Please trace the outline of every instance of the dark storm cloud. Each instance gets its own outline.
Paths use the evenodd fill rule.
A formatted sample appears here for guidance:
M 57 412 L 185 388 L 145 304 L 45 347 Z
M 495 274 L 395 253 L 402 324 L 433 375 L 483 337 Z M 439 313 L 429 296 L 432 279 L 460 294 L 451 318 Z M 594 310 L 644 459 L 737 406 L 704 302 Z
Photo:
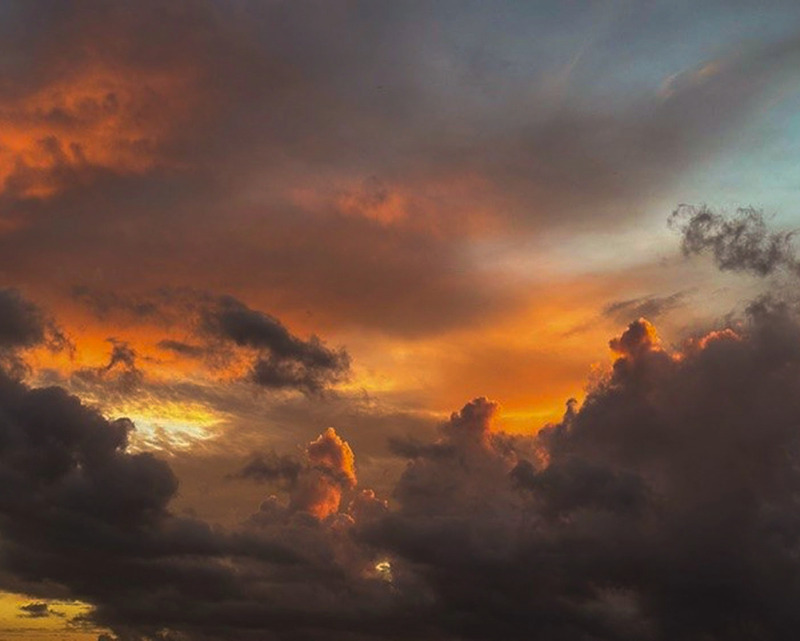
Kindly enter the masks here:
M 654 328 L 642 318 L 609 344 L 619 354 L 609 372 L 594 383 L 581 407 L 571 400 L 563 421 L 532 435 L 507 435 L 492 428 L 498 406 L 485 398 L 475 399 L 440 425 L 438 440 L 396 439 L 391 448 L 410 460 L 392 492 L 392 509 L 369 489 L 356 490 L 355 456 L 346 441 L 331 428 L 309 443 L 301 456 L 270 454 L 250 459 L 238 476 L 268 481 L 275 492 L 241 526 L 225 529 L 169 512 L 178 484 L 168 465 L 149 454 L 128 451 L 129 420 L 108 421 L 58 388 L 33 389 L 4 375 L 0 379 L 0 533 L 4 542 L 0 581 L 41 598 L 76 598 L 95 605 L 91 621 L 111 627 L 120 639 L 158 639 L 161 634 L 196 641 L 324 639 L 518 639 L 619 641 L 792 639 L 798 624 L 800 520 L 796 517 L 800 477 L 800 402 L 794 392 L 800 383 L 800 325 L 789 307 L 762 300 L 739 327 L 688 341 L 679 357 L 662 348 Z
M 13 349 L 30 347 L 45 343 L 55 351 L 69 346 L 69 342 L 53 321 L 38 306 L 24 298 L 19 291 L 13 288 L 2 288 L 0 292 L 0 349 Z
M 475 401 L 446 425 L 439 443 L 457 447 L 454 456 L 416 455 L 396 489 L 400 509 L 365 530 L 364 537 L 417 565 L 437 595 L 436 618 L 457 638 L 626 639 L 791 639 L 798 620 L 794 604 L 798 596 L 796 557 L 800 525 L 795 515 L 800 449 L 800 407 L 791 397 L 800 380 L 800 326 L 783 309 L 761 306 L 741 333 L 720 332 L 688 347 L 680 360 L 661 349 L 654 329 L 641 319 L 611 344 L 621 353 L 609 375 L 592 389 L 582 407 L 571 406 L 562 423 L 543 429 L 522 456 L 517 442 L 510 450 L 485 428 L 486 401 Z
M 722 270 L 750 272 L 763 277 L 782 270 L 800 276 L 800 261 L 792 241 L 795 232 L 771 232 L 766 223 L 763 212 L 751 207 L 738 209 L 733 215 L 727 216 L 713 211 L 706 206 L 681 205 L 670 217 L 670 225 L 682 233 L 682 250 L 686 256 L 710 252 L 717 266 Z
M 19 351 L 43 345 L 54 352 L 73 349 L 71 342 L 55 323 L 40 307 L 26 299 L 15 288 L 0 288 L 0 363 L 16 376 L 22 376 L 28 369 Z
M 357 574 L 346 580 L 331 555 L 349 543 L 310 515 L 303 517 L 299 511 L 314 505 L 299 499 L 296 509 L 271 522 L 262 510 L 260 523 L 231 534 L 212 530 L 205 522 L 172 516 L 166 506 L 177 490 L 177 480 L 167 464 L 146 453 L 128 453 L 127 440 L 132 424 L 124 419 L 110 422 L 58 388 L 31 389 L 2 375 L 0 379 L 0 440 L 4 444 L 0 450 L 0 529 L 3 539 L 3 579 L 14 577 L 14 586 L 48 597 L 57 596 L 54 585 L 64 586 L 72 597 L 87 600 L 98 607 L 91 619 L 119 631 L 121 638 L 156 638 L 158 630 L 170 626 L 195 638 L 264 638 L 263 633 L 279 638 L 284 630 L 343 626 L 363 601 L 378 606 L 386 589 L 380 582 L 360 580 Z M 332 483 L 350 468 L 333 454 L 342 443 L 335 434 L 316 441 L 325 453 L 309 450 L 314 470 L 325 471 Z M 331 595 L 354 589 L 346 616 L 325 606 Z M 296 609 L 305 601 L 320 618 L 315 623 L 307 619 L 307 608 Z M 274 593 L 267 585 L 276 581 L 284 587 Z

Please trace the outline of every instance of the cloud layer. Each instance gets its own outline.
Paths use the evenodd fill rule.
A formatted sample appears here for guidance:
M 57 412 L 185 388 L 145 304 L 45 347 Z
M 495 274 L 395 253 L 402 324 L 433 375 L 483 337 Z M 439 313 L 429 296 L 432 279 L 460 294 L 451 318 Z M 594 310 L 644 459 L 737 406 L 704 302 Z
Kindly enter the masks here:
M 0 383 L 0 486 L 0 531 L 4 544 L 0 576 L 5 586 L 47 598 L 79 598 L 96 606 L 91 621 L 110 627 L 122 639 L 307 639 L 337 637 L 359 639 L 523 639 L 684 640 L 791 639 L 797 624 L 799 531 L 796 497 L 800 487 L 800 407 L 793 392 L 800 381 L 800 324 L 787 308 L 761 302 L 742 325 L 688 341 L 678 354 L 663 348 L 653 325 L 641 318 L 610 343 L 617 356 L 609 372 L 594 383 L 581 407 L 570 399 L 563 421 L 530 435 L 508 435 L 492 427 L 498 405 L 484 398 L 474 399 L 442 424 L 436 441 L 395 439 L 392 450 L 409 461 L 387 501 L 368 489 L 358 490 L 354 451 L 333 428 L 325 431 L 297 456 L 273 455 L 252 459 L 236 476 L 268 483 L 274 492 L 244 524 L 226 530 L 169 511 L 178 486 L 170 466 L 149 454 L 128 452 L 129 420 L 108 421 L 59 388 L 33 389 L 3 373 Z M 36 601 L 26 615 L 45 616 Z

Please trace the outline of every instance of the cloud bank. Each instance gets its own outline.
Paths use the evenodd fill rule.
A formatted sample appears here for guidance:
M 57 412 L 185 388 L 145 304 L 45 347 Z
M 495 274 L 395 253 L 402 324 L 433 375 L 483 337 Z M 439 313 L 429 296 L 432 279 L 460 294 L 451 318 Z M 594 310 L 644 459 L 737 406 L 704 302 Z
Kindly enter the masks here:
M 252 459 L 236 476 L 266 483 L 274 491 L 240 527 L 223 529 L 169 510 L 179 485 L 168 464 L 149 454 L 128 452 L 129 420 L 108 421 L 59 388 L 34 389 L 4 373 L 0 379 L 0 535 L 3 541 L 0 583 L 42 598 L 79 598 L 94 605 L 91 621 L 111 628 L 119 639 L 324 639 L 507 639 L 698 640 L 792 639 L 797 626 L 800 465 L 800 405 L 794 392 L 800 382 L 800 323 L 786 308 L 761 302 L 741 325 L 686 342 L 677 353 L 663 347 L 653 325 L 641 318 L 610 343 L 617 357 L 608 373 L 594 383 L 581 407 L 571 399 L 562 421 L 526 435 L 505 434 L 492 427 L 498 405 L 484 398 L 475 399 L 440 425 L 439 438 L 432 442 L 396 438 L 391 449 L 408 462 L 391 495 L 383 498 L 368 489 L 357 490 L 356 455 L 335 429 L 328 429 L 296 456 L 275 455 Z M 27 615 L 44 615 L 37 605 Z

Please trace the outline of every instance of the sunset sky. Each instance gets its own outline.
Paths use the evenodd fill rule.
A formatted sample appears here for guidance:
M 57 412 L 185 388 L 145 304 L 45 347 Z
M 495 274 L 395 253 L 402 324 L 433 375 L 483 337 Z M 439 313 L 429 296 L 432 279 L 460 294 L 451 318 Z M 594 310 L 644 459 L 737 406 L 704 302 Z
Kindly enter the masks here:
M 544 641 L 790 641 L 800 627 L 800 263 L 793 234 L 800 224 L 800 2 L 655 1 L 401 2 L 8 0 L 0 3 L 0 640 L 63 641 L 430 641 L 540 639 Z

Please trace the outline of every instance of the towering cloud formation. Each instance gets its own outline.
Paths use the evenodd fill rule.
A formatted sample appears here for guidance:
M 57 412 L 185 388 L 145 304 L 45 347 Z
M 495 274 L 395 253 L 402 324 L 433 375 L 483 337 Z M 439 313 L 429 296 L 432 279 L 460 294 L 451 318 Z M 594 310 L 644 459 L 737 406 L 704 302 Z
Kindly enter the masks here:
M 32 389 L 4 375 L 0 379 L 0 535 L 3 541 L 1 584 L 39 596 L 72 596 L 95 604 L 94 620 L 113 629 L 120 639 L 250 640 L 255 639 L 512 639 L 632 641 L 709 641 L 792 640 L 800 623 L 800 521 L 797 502 L 800 480 L 800 324 L 787 308 L 763 302 L 751 307 L 746 323 L 689 342 L 678 352 L 668 351 L 649 322 L 639 318 L 609 344 L 618 356 L 607 374 L 593 384 L 582 406 L 570 400 L 563 421 L 530 435 L 506 435 L 492 426 L 497 404 L 479 397 L 441 425 L 439 438 L 431 443 L 395 439 L 393 449 L 409 459 L 388 505 L 368 489 L 343 500 L 356 483 L 354 453 L 332 428 L 307 445 L 303 462 L 279 457 L 251 463 L 240 475 L 282 481 L 257 513 L 235 530 L 222 530 L 168 511 L 177 486 L 169 466 L 149 455 L 127 452 L 128 420 L 109 422 L 58 388 Z
M 306 450 L 309 462 L 309 470 L 299 478 L 297 484 L 292 493 L 290 506 L 291 510 L 307 512 L 320 519 L 324 519 L 339 510 L 343 490 L 356 486 L 356 479 L 353 453 L 349 445 L 338 436 L 333 428 L 328 428 L 320 437 L 309 444 Z
M 399 509 L 369 531 L 369 540 L 389 547 L 398 557 L 414 562 L 436 592 L 435 617 L 456 637 L 491 639 L 790 639 L 797 624 L 799 522 L 796 516 L 796 495 L 800 485 L 800 407 L 793 392 L 800 383 L 800 328 L 782 310 L 760 310 L 743 333 L 721 332 L 675 356 L 661 348 L 653 327 L 645 320 L 635 321 L 612 345 L 619 355 L 610 374 L 592 389 L 580 410 L 571 404 L 563 422 L 543 429 L 535 439 L 512 440 L 494 433 L 485 441 L 476 421 L 466 422 L 485 401 L 471 403 L 447 425 L 442 443 L 453 448 L 448 455 L 419 454 L 398 485 Z

